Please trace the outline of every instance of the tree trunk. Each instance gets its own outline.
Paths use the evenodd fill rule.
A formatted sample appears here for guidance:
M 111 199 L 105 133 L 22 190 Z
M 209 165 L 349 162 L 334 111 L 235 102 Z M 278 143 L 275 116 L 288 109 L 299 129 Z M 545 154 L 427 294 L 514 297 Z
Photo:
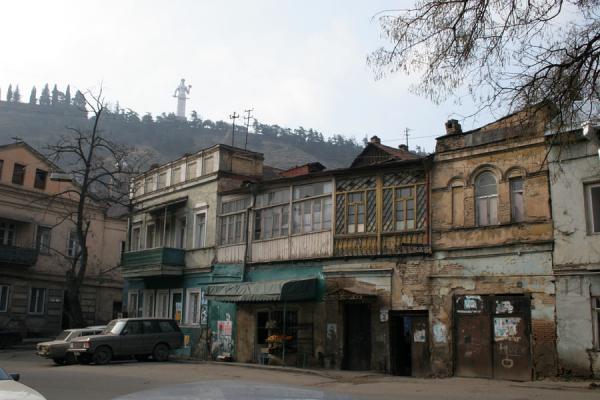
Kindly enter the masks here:
M 76 279 L 67 276 L 66 296 L 65 297 L 68 304 L 65 305 L 68 311 L 69 319 L 69 328 L 82 328 L 86 326 L 85 320 L 83 316 L 80 299 L 80 287 L 77 283 Z

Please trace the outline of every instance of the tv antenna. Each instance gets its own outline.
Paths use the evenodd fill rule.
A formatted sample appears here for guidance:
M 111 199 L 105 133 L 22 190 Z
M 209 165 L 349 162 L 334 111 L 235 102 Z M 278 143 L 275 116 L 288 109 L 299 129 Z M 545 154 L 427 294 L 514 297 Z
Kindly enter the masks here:
M 409 132 L 413 130 L 407 127 L 405 127 L 404 131 L 405 135 L 406 145 L 408 150 L 408 146 L 409 142 L 408 140 L 409 136 Z
M 246 121 L 246 133 L 244 147 L 245 151 L 247 148 L 248 136 L 249 130 L 250 120 L 253 116 L 252 117 L 251 112 L 255 109 L 248 109 L 243 111 L 247 114 L 244 118 Z
M 231 146 L 234 147 L 234 143 L 235 127 L 235 120 L 241 116 L 234 111 L 229 117 L 232 121 L 232 137 Z

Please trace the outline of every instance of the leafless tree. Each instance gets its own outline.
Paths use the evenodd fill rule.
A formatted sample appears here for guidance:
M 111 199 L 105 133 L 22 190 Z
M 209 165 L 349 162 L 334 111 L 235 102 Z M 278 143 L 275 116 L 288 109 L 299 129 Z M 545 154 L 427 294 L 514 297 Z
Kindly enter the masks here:
M 80 327 L 85 325 L 80 299 L 81 291 L 90 263 L 89 245 L 90 241 L 90 229 L 98 213 L 106 213 L 110 208 L 122 207 L 125 211 L 129 205 L 129 191 L 136 189 L 129 187 L 132 175 L 137 173 L 148 160 L 148 153 L 125 147 L 109 139 L 100 128 L 106 108 L 101 89 L 98 95 L 88 93 L 84 96 L 87 110 L 91 115 L 90 122 L 91 126 L 85 129 L 70 127 L 65 135 L 55 144 L 48 146 L 49 158 L 62 168 L 64 173 L 72 179 L 72 185 L 52 196 L 52 202 L 61 204 L 64 213 L 61 217 L 61 223 L 70 221 L 73 225 L 77 243 L 72 253 L 64 256 L 66 267 L 66 304 L 71 326 Z
M 552 104 L 557 110 L 561 123 L 570 123 L 574 116 L 592 112 L 589 104 L 600 99 L 600 0 L 417 0 L 413 8 L 402 10 L 388 10 L 377 14 L 383 34 L 390 44 L 373 51 L 368 57 L 368 62 L 379 78 L 399 71 L 418 74 L 419 80 L 412 90 L 439 103 L 466 89 L 480 108 L 501 109 L 508 112 L 539 104 Z

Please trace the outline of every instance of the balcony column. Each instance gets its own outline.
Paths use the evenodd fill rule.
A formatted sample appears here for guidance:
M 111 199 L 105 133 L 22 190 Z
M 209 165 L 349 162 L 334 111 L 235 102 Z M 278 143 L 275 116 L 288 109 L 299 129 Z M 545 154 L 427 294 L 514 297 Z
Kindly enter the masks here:
M 166 247 L 166 234 L 167 216 L 167 209 L 169 208 L 165 206 L 164 210 L 163 225 L 163 232 L 162 243 L 162 247 Z

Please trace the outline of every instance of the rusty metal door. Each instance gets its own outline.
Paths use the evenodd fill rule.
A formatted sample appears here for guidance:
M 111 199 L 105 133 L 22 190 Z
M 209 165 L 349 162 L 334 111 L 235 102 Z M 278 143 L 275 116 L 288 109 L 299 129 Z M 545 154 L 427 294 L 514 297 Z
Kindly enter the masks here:
M 358 303 L 347 303 L 345 306 L 345 325 L 344 334 L 345 338 L 344 355 L 344 368 L 350 370 L 370 370 L 371 346 L 371 315 L 370 304 Z
M 491 337 L 490 314 L 484 296 L 456 296 L 455 302 L 455 375 L 463 377 L 480 377 L 491 378 L 493 375 L 492 362 L 492 348 Z
M 493 342 L 494 378 L 525 381 L 532 380 L 532 375 L 530 345 L 530 298 L 522 296 L 498 296 L 490 299 L 493 309 Z
M 411 375 L 414 377 L 425 377 L 429 375 L 430 367 L 430 358 L 428 334 L 428 317 L 426 316 L 415 316 L 411 317 L 412 321 L 411 328 Z

